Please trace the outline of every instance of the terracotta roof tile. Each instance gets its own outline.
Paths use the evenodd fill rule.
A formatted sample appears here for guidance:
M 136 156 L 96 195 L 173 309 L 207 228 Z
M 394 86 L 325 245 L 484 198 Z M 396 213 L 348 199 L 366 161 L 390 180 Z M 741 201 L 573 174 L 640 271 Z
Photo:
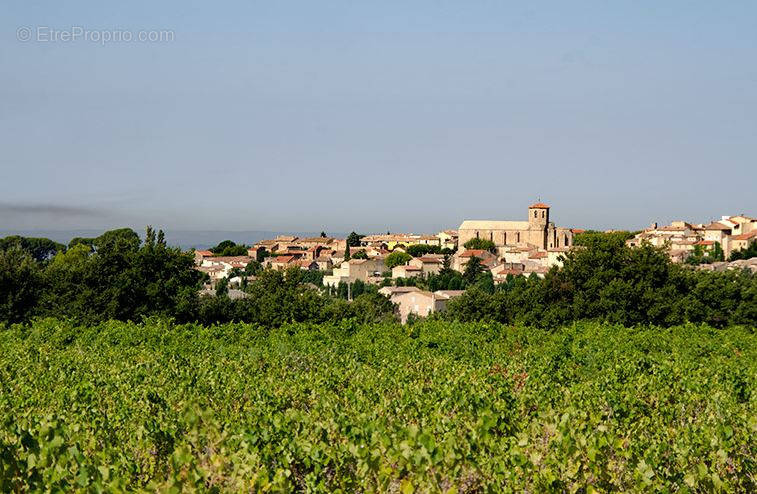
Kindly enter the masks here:
M 432 257 L 423 256 L 416 259 L 419 260 L 425 263 L 442 263 L 442 260 L 438 258 Z
M 467 250 L 462 253 L 461 253 L 459 257 L 478 257 L 485 253 L 489 252 L 481 249 L 474 249 L 472 250 Z
M 733 240 L 747 240 L 752 238 L 757 237 L 757 230 L 751 232 L 733 236 L 730 238 Z
M 721 223 L 717 222 L 713 222 L 703 227 L 707 230 L 731 230 L 731 227 L 729 227 Z
M 289 255 L 285 255 L 283 256 L 279 256 L 275 258 L 276 259 L 272 261 L 272 263 L 283 264 L 287 264 L 291 262 L 291 261 L 295 259 L 295 256 Z

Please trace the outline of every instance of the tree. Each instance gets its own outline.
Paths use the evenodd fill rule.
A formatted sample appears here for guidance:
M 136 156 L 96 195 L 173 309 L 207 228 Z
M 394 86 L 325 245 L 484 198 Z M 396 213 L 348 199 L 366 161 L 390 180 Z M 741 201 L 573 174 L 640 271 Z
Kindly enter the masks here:
M 90 249 L 90 251 L 94 251 L 94 246 L 95 238 L 78 237 L 74 237 L 69 241 L 68 248 L 70 249 L 78 245 L 84 245 Z
M 220 242 L 215 246 L 210 248 L 209 250 L 214 253 L 216 254 L 221 252 L 225 249 L 231 247 L 236 247 L 236 243 L 231 240 L 225 240 Z
M 478 238 L 473 238 L 464 243 L 464 248 L 471 250 L 483 250 L 488 251 L 494 253 L 496 252 L 496 246 L 491 240 L 487 240 Z
M 349 241 L 345 249 L 344 260 L 346 261 L 350 260 L 350 248 Z
M 107 231 L 101 235 L 94 239 L 94 243 L 95 250 L 110 252 L 119 250 L 128 251 L 132 251 L 138 249 L 141 241 L 137 233 L 130 228 L 121 228 Z
M 445 275 L 453 271 L 451 268 L 451 255 L 449 254 L 445 254 L 443 259 L 442 268 L 439 273 L 439 275 Z
M 244 273 L 247 276 L 254 276 L 258 274 L 263 270 L 262 265 L 259 261 L 255 260 L 251 260 L 245 268 Z
M 355 253 L 351 255 L 352 260 L 353 259 L 369 259 L 368 255 L 364 249 L 360 249 Z
M 687 257 L 685 262 L 690 265 L 709 264 L 715 262 L 724 261 L 724 252 L 719 242 L 714 242 L 708 250 L 704 245 L 700 244 L 694 246 L 694 251 Z
M 492 273 L 488 269 L 483 272 L 476 277 L 475 287 L 486 293 L 491 294 L 495 293 L 495 286 Z
M 241 244 L 237 244 L 230 240 L 224 240 L 214 247 L 211 248 L 210 251 L 219 256 L 243 256 L 247 255 L 248 246 Z
M 352 283 L 351 294 L 351 295 L 353 299 L 362 294 L 366 292 L 366 286 L 365 284 L 362 280 L 358 279 Z
M 435 246 L 422 244 L 414 244 L 409 246 L 405 249 L 406 253 L 407 253 L 413 257 L 420 257 L 427 254 L 437 254 L 441 253 L 441 249 L 439 246 Z
M 463 273 L 463 277 L 466 282 L 470 284 L 474 283 L 480 274 L 484 272 L 485 268 L 481 262 L 481 259 L 473 255 L 466 264 L 465 269 Z
M 390 269 L 397 266 L 405 264 L 412 259 L 412 256 L 404 252 L 399 251 L 395 251 L 388 255 L 385 260 L 385 265 Z
M 25 237 L 15 235 L 0 239 L 0 250 L 7 250 L 14 247 L 21 249 L 31 255 L 33 259 L 39 262 L 43 262 L 52 258 L 56 253 L 66 251 L 66 246 L 57 242 L 55 242 L 47 238 Z
M 327 238 L 327 233 L 326 235 L 325 231 L 323 231 L 320 233 L 320 237 L 323 238 Z
M 356 247 L 360 246 L 360 240 L 362 236 L 353 231 L 349 235 L 346 240 L 347 246 L 350 247 Z
M 581 246 L 585 246 L 602 239 L 615 239 L 625 241 L 634 237 L 639 232 L 622 231 L 604 232 L 593 230 L 587 230 L 583 232 L 575 234 L 573 238 L 574 245 Z
M 0 250 L 0 322 L 15 323 L 27 320 L 35 309 L 40 293 L 40 267 L 31 254 L 17 246 L 8 249 Z
M 266 257 L 270 256 L 270 254 L 265 248 L 261 247 L 260 249 L 259 247 L 256 253 L 256 260 L 258 263 L 262 263 L 265 259 Z
M 721 242 L 715 242 L 712 247 L 712 249 L 709 255 L 710 259 L 712 259 L 712 262 L 719 262 L 724 260 L 724 252 L 720 243 Z
M 145 316 L 156 315 L 172 316 L 180 320 L 193 320 L 202 274 L 195 269 L 193 257 L 177 248 L 167 247 L 162 232 L 156 233 L 148 227 L 144 244 L 140 245 L 139 237 L 130 229 L 122 229 L 106 232 L 95 240 L 93 253 L 88 245 L 81 243 L 63 253 L 58 253 L 43 272 L 44 290 L 40 302 L 41 314 L 62 317 L 70 317 L 82 323 L 94 323 L 110 319 L 137 320 Z
M 250 295 L 247 299 L 235 301 L 239 310 L 233 317 L 237 320 L 243 320 L 249 322 L 254 322 L 270 327 L 277 327 L 285 323 L 294 322 L 312 321 L 317 322 L 321 320 L 321 314 L 325 301 L 317 292 L 303 283 L 303 271 L 298 267 L 294 266 L 284 271 L 268 269 L 261 272 L 256 281 L 249 284 L 247 290 Z
M 461 295 L 450 300 L 444 315 L 445 319 L 461 321 L 464 322 L 485 320 L 492 321 L 496 321 L 505 323 L 510 322 L 504 301 L 505 295 L 501 293 L 492 295 L 475 287 L 467 290 Z
M 228 287 L 229 283 L 228 278 L 222 278 L 217 282 L 216 286 L 216 290 L 215 292 L 218 297 L 228 296 L 228 292 L 229 288 Z

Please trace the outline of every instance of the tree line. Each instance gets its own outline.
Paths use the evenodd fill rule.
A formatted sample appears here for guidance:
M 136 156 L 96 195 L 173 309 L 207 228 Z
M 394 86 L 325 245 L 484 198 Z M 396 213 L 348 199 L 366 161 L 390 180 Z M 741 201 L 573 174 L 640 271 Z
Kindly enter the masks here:
M 479 275 L 478 282 L 461 296 L 450 301 L 447 312 L 440 317 L 462 321 L 493 321 L 543 327 L 554 327 L 580 320 L 598 320 L 626 325 L 653 324 L 667 327 L 688 322 L 704 322 L 719 328 L 732 324 L 757 325 L 757 275 L 745 270 L 718 272 L 701 271 L 671 262 L 665 250 L 647 244 L 631 249 L 624 244 L 628 233 L 619 232 L 610 234 L 591 233 L 576 240 L 579 247 L 567 253 L 561 269 L 554 267 L 543 277 L 508 276 L 506 282 L 495 286 L 485 281 L 489 273 Z
M 70 319 L 82 324 L 93 324 L 109 320 L 139 321 L 146 317 L 168 317 L 180 322 L 197 322 L 208 324 L 236 321 L 255 323 L 273 327 L 289 322 L 319 321 L 353 319 L 368 322 L 390 319 L 394 316 L 392 303 L 372 290 L 355 297 L 352 302 L 324 293 L 316 287 L 321 284 L 322 272 L 305 272 L 296 267 L 285 272 L 262 269 L 260 262 L 252 261 L 245 270 L 233 274 L 253 275 L 258 278 L 242 287 L 249 296 L 239 300 L 231 300 L 222 288 L 216 297 L 198 296 L 207 275 L 196 270 L 192 253 L 166 245 L 163 232 L 147 227 L 144 241 L 130 228 L 107 231 L 96 238 L 74 238 L 67 246 L 44 239 L 9 237 L 0 240 L 0 323 L 26 322 L 35 317 L 54 317 Z M 225 255 L 241 252 L 241 246 L 223 242 L 212 250 Z
M 24 322 L 33 318 L 51 316 L 91 324 L 112 319 L 137 321 L 154 316 L 172 318 L 178 322 L 199 322 L 205 324 L 234 321 L 256 323 L 271 327 L 290 322 L 319 322 L 352 319 L 368 322 L 392 319 L 395 307 L 372 286 L 364 284 L 342 285 L 329 292 L 321 288 L 322 272 L 305 272 L 296 267 L 284 272 L 263 269 L 257 261 L 238 273 L 256 276 L 242 287 L 247 297 L 231 300 L 222 289 L 215 297 L 199 296 L 205 275 L 195 269 L 193 255 L 167 245 L 162 232 L 148 228 L 144 240 L 129 228 L 109 231 L 95 238 L 76 238 L 66 246 L 44 239 L 13 237 L 0 238 L 0 323 Z M 580 246 L 567 254 L 563 268 L 553 268 L 543 277 L 510 276 L 505 283 L 495 285 L 490 271 L 473 257 L 462 274 L 451 269 L 448 255 L 439 275 L 395 281 L 433 291 L 465 289 L 465 294 L 450 301 L 447 312 L 433 317 L 464 321 L 493 321 L 551 328 L 584 319 L 613 322 L 626 325 L 649 324 L 669 326 L 687 322 L 706 322 L 717 327 L 733 324 L 757 324 L 757 276 L 745 271 L 707 272 L 671 263 L 664 250 L 647 245 L 631 249 L 624 244 L 628 234 L 591 234 L 575 240 Z M 226 245 L 217 250 L 224 251 L 233 245 Z

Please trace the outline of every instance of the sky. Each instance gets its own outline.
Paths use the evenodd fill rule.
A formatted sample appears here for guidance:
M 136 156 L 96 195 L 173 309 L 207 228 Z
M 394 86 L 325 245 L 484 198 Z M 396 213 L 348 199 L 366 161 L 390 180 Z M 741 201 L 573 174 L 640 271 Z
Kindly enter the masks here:
M 169 230 L 214 230 L 427 232 L 456 227 L 465 219 L 525 220 L 527 205 L 538 200 L 552 205 L 551 217 L 561 227 L 636 229 L 677 219 L 701 223 L 728 214 L 757 214 L 757 2 L 653 1 L 614 2 L 396 1 L 127 1 L 6 1 L 0 21 L 0 229 L 81 229 L 152 225 Z

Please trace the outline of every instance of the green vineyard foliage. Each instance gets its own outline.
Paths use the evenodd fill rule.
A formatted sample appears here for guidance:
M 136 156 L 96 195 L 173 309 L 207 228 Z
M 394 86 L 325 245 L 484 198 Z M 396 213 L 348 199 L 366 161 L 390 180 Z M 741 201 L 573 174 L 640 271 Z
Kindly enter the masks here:
M 756 492 L 757 420 L 757 338 L 752 327 L 715 328 L 691 324 L 666 329 L 582 323 L 550 331 L 495 325 L 430 321 L 407 327 L 394 324 L 362 325 L 346 321 L 333 325 L 292 324 L 272 330 L 251 325 L 234 324 L 205 327 L 150 320 L 140 323 L 109 322 L 87 328 L 49 319 L 0 331 L 0 492 L 109 492 L 132 491 L 187 492 L 618 492 Z

